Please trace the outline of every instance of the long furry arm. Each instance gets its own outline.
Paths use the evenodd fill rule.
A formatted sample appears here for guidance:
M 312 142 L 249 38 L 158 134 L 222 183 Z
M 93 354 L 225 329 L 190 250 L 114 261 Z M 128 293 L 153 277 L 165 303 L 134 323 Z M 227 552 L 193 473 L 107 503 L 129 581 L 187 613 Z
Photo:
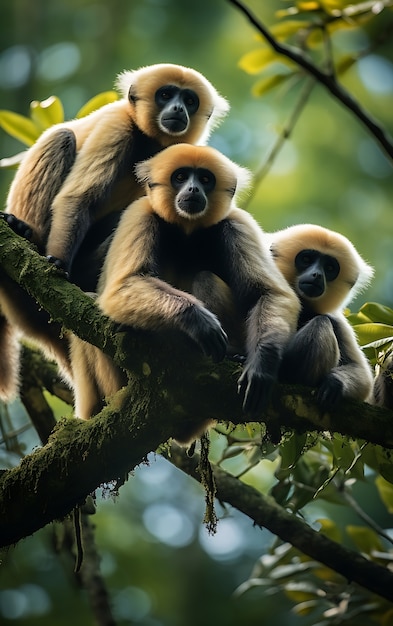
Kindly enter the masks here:
M 264 239 L 264 235 L 250 215 L 239 209 L 233 209 L 229 215 L 224 238 L 226 250 L 224 257 L 230 265 L 230 271 L 227 277 L 223 276 L 233 290 L 235 299 L 245 304 L 247 318 L 247 357 L 242 375 L 239 380 L 239 391 L 244 399 L 243 406 L 245 411 L 253 416 L 258 416 L 266 407 L 274 384 L 277 378 L 278 369 L 283 350 L 291 335 L 295 332 L 300 309 L 299 300 L 276 267 L 272 259 Z
M 84 137 L 84 127 L 80 126 L 80 136 L 77 140 L 78 153 L 73 167 L 52 204 L 52 223 L 47 245 L 47 254 L 62 260 L 67 268 L 71 262 L 74 254 L 92 222 L 96 219 L 100 209 L 110 192 L 117 177 L 122 171 L 127 153 L 130 149 L 132 141 L 133 123 L 126 102 L 120 101 L 107 105 L 106 111 L 100 110 L 100 116 L 96 118 L 96 123 L 92 128 L 89 122 L 90 133 Z M 131 170 L 128 176 L 132 177 Z
M 329 396 L 328 392 L 331 386 L 332 381 L 340 386 L 341 390 L 340 395 L 345 398 L 351 398 L 365 401 L 370 400 L 373 384 L 373 377 L 370 365 L 358 344 L 353 330 L 342 313 L 337 313 L 333 316 L 329 315 L 340 350 L 340 363 L 335 367 L 331 371 L 326 378 L 319 392 L 323 402 L 324 390 L 326 390 L 325 395 Z
M 100 294 L 97 301 L 102 311 L 119 323 L 147 330 L 178 329 L 184 332 L 197 342 L 206 355 L 211 355 L 214 360 L 221 360 L 225 355 L 227 338 L 216 316 L 206 309 L 200 301 L 191 294 L 177 289 L 162 279 L 162 274 L 157 255 L 160 238 L 160 227 L 155 215 L 151 211 L 150 204 L 147 198 L 143 198 L 133 204 L 125 211 L 114 237 L 107 256 L 99 288 Z

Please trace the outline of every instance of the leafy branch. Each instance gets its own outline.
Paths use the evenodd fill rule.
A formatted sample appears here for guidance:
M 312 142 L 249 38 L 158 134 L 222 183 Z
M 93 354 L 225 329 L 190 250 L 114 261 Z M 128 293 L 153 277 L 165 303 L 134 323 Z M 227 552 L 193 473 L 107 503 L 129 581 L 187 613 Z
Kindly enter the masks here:
M 337 81 L 332 71 L 324 71 L 320 69 L 305 56 L 300 50 L 279 41 L 272 34 L 269 30 L 250 10 L 241 0 L 227 0 L 240 10 L 254 27 L 264 38 L 277 54 L 282 55 L 294 63 L 327 89 L 329 93 L 354 115 L 368 130 L 373 136 L 389 157 L 393 160 L 393 143 L 391 139 L 382 127 L 360 105 Z

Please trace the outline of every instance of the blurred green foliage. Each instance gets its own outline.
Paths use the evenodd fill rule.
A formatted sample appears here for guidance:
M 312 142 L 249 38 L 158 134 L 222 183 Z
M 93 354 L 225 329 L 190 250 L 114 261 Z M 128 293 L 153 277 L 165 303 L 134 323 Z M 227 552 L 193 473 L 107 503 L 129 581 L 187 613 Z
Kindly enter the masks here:
M 368 304 L 349 316 L 372 360 L 391 340 L 393 323 L 392 180 L 392 165 L 365 129 L 320 86 L 313 86 L 304 99 L 305 76 L 292 64 L 274 55 L 243 16 L 224 0 L 133 0 L 36 0 L 14 0 L 2 6 L 0 65 L 0 157 L 12 157 L 51 123 L 86 113 L 85 103 L 98 94 L 111 99 L 114 77 L 122 70 L 165 61 L 189 65 L 204 73 L 231 103 L 231 112 L 210 143 L 258 175 L 277 141 L 282 138 L 300 101 L 299 113 L 271 168 L 256 186 L 247 206 L 265 230 L 275 230 L 294 223 L 315 222 L 344 233 L 376 269 L 376 278 L 365 296 L 382 304 Z M 265 623 L 316 625 L 393 623 L 391 606 L 348 584 L 262 530 L 234 511 L 219 507 L 218 535 L 210 538 L 203 526 L 203 493 L 198 486 L 159 457 L 152 457 L 148 466 L 137 469 L 114 501 L 100 499 L 94 520 L 103 569 L 118 624 L 140 624 L 144 626 L 254 625 Z M 302 515 L 320 531 L 383 564 L 392 563 L 391 537 L 393 496 L 390 452 L 342 437 L 287 434 L 279 447 L 265 442 L 260 427 L 231 430 L 220 426 L 212 435 L 212 460 L 264 493 L 270 492 L 280 504 Z M 367 11 L 341 18 L 336 12 L 353 5 L 343 0 L 308 1 L 250 0 L 249 6 L 280 40 L 298 46 L 321 68 L 336 66 L 341 83 L 392 134 L 393 58 L 393 13 L 390 9 L 370 15 L 371 2 L 354 3 Z M 5 624 L 93 624 L 86 596 L 76 587 L 70 555 L 63 549 L 58 553 L 60 529 L 46 528 L 3 555 L 0 570 L 0 616 Z M 20 404 L 16 403 L 0 413 L 4 439 L 0 448 L 2 467 L 10 467 L 39 443 Z M 4 199 L 13 171 L 0 170 L 0 193 Z M 66 413 L 65 406 L 52 402 L 58 415 Z M 8 134 L 16 126 L 22 132 Z

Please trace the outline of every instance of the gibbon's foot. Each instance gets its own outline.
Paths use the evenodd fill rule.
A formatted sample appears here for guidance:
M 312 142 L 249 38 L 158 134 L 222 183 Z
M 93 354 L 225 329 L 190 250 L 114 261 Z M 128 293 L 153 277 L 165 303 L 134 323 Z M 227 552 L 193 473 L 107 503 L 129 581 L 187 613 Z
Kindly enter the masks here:
M 67 271 L 65 263 L 60 259 L 51 255 L 47 255 L 46 257 L 49 263 L 53 264 L 59 270 L 65 275 L 68 280 L 69 277 L 69 272 Z
M 7 223 L 14 232 L 29 241 L 32 239 L 33 232 L 29 225 L 12 214 L 0 211 L 0 218 L 7 222 Z

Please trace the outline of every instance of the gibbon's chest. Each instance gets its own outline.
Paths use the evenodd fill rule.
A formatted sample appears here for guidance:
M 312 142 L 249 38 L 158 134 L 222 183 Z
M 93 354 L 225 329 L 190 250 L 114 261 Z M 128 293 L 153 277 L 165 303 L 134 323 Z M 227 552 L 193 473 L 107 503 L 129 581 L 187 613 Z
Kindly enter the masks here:
M 169 224 L 158 217 L 159 225 L 156 252 L 156 266 L 160 277 L 174 286 L 192 292 L 192 282 L 196 275 L 204 270 L 220 275 L 220 265 L 218 251 L 220 247 L 215 245 L 220 236 L 217 228 L 213 227 L 206 229 L 198 229 L 188 235 L 177 225 Z

